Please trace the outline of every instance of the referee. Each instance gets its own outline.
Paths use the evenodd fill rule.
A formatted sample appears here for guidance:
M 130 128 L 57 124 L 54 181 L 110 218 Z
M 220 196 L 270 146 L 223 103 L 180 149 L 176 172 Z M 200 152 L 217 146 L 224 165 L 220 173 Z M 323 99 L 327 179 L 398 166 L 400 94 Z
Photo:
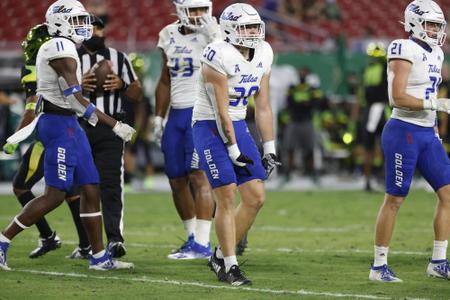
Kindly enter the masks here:
M 123 110 L 123 98 L 136 102 L 141 101 L 142 97 L 142 87 L 134 71 L 127 55 L 113 48 L 105 47 L 104 24 L 102 20 L 96 16 L 91 15 L 91 23 L 94 28 L 92 38 L 84 42 L 78 51 L 83 75 L 83 90 L 86 96 L 99 110 L 120 121 L 125 121 L 125 114 Z M 108 241 L 108 249 L 114 257 L 122 257 L 126 252 L 124 245 L 123 231 L 124 197 L 123 189 L 124 169 L 123 163 L 124 143 L 109 127 L 99 124 L 94 128 L 86 122 L 81 123 L 86 131 L 92 150 L 94 160 L 100 176 L 100 190 L 105 230 Z M 102 59 L 111 60 L 114 74 L 109 75 L 101 91 L 96 90 L 96 80 L 91 68 Z

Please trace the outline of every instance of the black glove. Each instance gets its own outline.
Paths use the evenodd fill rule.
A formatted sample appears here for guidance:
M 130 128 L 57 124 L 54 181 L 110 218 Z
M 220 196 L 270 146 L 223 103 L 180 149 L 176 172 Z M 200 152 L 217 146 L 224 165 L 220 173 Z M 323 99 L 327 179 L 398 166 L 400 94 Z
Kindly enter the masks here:
M 229 156 L 232 162 L 235 166 L 235 170 L 238 170 L 243 169 L 247 176 L 251 176 L 251 172 L 250 171 L 247 167 L 246 165 L 248 164 L 252 164 L 254 163 L 252 159 L 241 153 L 236 143 L 232 145 L 228 146 L 227 149 Z
M 253 165 L 254 163 L 254 161 L 245 155 L 241 153 L 236 160 L 236 162 L 242 163 L 246 165 L 239 165 L 235 164 L 235 167 L 236 165 L 237 169 L 241 169 L 244 170 L 246 176 L 251 176 L 251 173 L 247 166 L 247 164 L 249 164 Z
M 282 165 L 280 161 L 278 159 L 275 153 L 268 153 L 264 155 L 262 159 L 262 163 L 264 167 L 266 170 L 266 178 L 268 178 L 276 166 L 280 166 Z

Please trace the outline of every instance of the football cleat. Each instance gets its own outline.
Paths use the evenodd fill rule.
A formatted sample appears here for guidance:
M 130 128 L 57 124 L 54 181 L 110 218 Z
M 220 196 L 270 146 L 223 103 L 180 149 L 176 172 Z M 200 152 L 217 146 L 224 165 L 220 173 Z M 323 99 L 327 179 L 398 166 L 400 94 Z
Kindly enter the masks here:
M 108 247 L 107 247 L 109 252 L 110 252 L 112 257 L 117 258 L 124 256 L 126 253 L 126 249 L 123 242 L 109 242 Z
M 60 238 L 56 235 L 56 232 L 53 232 L 51 236 L 47 238 L 39 238 L 38 243 L 38 247 L 32 251 L 29 255 L 30 258 L 37 258 L 44 255 L 50 251 L 55 250 L 61 247 L 61 242 Z
M 369 276 L 369 280 L 375 281 L 386 282 L 394 282 L 392 283 L 398 282 L 402 282 L 402 280 L 395 276 L 394 271 L 390 270 L 387 264 L 383 264 L 385 265 L 374 267 L 373 265 L 371 268 Z
M 209 258 L 208 260 L 208 264 L 207 264 L 210 268 L 210 270 L 214 272 L 216 275 L 219 281 L 226 281 L 226 276 L 224 260 L 217 257 L 216 252 L 217 252 L 217 248 L 215 248 L 215 250 Z
M 170 254 L 168 257 L 171 259 L 185 260 L 200 259 L 207 259 L 212 255 L 211 246 L 209 242 L 207 246 L 203 246 L 199 244 L 194 241 L 187 252 L 179 252 L 174 254 Z
M 9 243 L 4 242 L 0 242 L 0 268 L 4 270 L 10 270 L 10 269 L 7 264 L 7 251 L 9 247 Z
M 89 268 L 89 269 L 93 270 L 104 271 L 118 269 L 130 269 L 134 268 L 134 264 L 133 263 L 129 263 L 116 260 L 113 260 L 111 256 L 108 251 L 105 251 L 105 254 L 101 257 L 97 259 L 92 256 L 90 257 Z
M 92 255 L 91 246 L 87 246 L 89 247 L 83 248 L 78 247 L 74 249 L 70 256 L 66 256 L 66 258 L 73 259 L 89 259 L 91 256 Z
M 226 281 L 233 286 L 250 285 L 252 284 L 251 280 L 246 277 L 244 273 L 240 269 L 238 265 L 233 265 L 230 269 L 226 274 Z
M 427 272 L 428 276 L 433 277 L 446 279 L 450 279 L 450 268 L 449 263 L 447 259 L 442 259 L 444 260 L 431 260 L 429 264 L 428 263 Z
M 190 251 L 192 246 L 194 242 L 194 236 L 195 235 L 191 234 L 181 247 L 177 249 L 172 251 L 167 257 L 170 259 L 179 259 L 178 257 Z
M 242 256 L 246 249 L 248 244 L 247 238 L 247 234 L 244 235 L 244 236 L 239 242 L 236 246 L 236 255 Z

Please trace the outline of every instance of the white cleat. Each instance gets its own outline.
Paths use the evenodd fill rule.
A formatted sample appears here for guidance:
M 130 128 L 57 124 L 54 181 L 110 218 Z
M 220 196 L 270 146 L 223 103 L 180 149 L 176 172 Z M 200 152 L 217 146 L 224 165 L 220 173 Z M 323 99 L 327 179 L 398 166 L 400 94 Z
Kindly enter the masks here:
M 9 248 L 9 243 L 1 242 L 0 243 L 0 268 L 6 271 L 12 270 L 8 267 L 7 262 L 7 256 L 6 256 L 8 248 Z
M 433 277 L 445 279 L 450 279 L 450 268 L 449 263 L 447 259 L 443 259 L 445 260 L 434 260 L 436 261 L 431 260 L 427 268 L 427 275 L 431 277 Z
M 401 278 L 396 277 L 394 273 L 390 270 L 386 263 L 384 265 L 376 267 L 372 266 L 370 272 L 369 276 L 369 280 L 374 281 L 384 282 L 388 282 L 393 283 L 402 282 Z
M 132 263 L 124 262 L 116 260 L 113 260 L 108 252 L 105 252 L 105 255 L 98 259 L 96 259 L 92 256 L 91 256 L 89 265 L 89 269 L 94 270 L 100 271 L 104 271 L 122 269 L 130 269 L 134 268 L 134 264 Z

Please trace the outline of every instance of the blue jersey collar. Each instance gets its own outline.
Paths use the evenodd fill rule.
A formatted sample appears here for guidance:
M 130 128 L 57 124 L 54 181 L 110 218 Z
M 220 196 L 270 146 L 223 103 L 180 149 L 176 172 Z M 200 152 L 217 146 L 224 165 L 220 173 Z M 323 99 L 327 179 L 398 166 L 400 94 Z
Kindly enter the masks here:
M 425 50 L 430 53 L 432 52 L 432 48 L 426 43 L 425 42 L 411 36 L 408 38 L 413 41 L 420 46 Z

